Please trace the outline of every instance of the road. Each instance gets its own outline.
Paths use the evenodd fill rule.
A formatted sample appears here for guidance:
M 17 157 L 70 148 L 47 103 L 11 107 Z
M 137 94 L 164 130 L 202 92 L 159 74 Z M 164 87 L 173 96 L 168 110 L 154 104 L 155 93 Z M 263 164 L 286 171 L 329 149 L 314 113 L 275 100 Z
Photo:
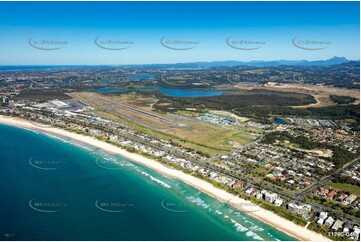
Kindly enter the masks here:
M 296 195 L 296 199 L 298 199 L 315 189 L 323 184 L 332 180 L 334 175 L 335 175 L 343 171 L 353 165 L 355 164 L 353 163 L 359 162 L 359 159 L 361 158 L 356 158 L 356 159 L 348 163 L 341 168 L 337 170 L 333 173 L 325 177 L 324 177 L 319 181 L 313 185 L 309 187 L 303 191 Z

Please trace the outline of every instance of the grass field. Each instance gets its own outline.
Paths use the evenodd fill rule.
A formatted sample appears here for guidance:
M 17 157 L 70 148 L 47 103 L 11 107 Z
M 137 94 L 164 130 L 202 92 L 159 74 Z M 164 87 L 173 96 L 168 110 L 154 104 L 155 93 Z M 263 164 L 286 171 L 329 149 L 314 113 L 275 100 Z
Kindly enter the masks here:
M 232 148 L 231 142 L 235 142 L 241 144 L 250 142 L 254 140 L 254 136 L 244 133 L 240 131 L 230 130 L 223 130 L 213 127 L 209 127 L 208 130 L 201 135 L 193 136 L 186 138 L 173 134 L 169 132 L 164 132 L 146 127 L 137 123 L 120 117 L 108 112 L 100 111 L 92 111 L 97 115 L 129 125 L 141 132 L 146 133 L 162 138 L 169 139 L 176 143 L 177 143 L 184 147 L 199 151 L 205 154 L 213 155 L 217 154 L 224 153 L 231 150 Z
M 207 144 L 212 144 L 212 147 L 216 147 L 220 149 L 227 151 L 231 151 L 232 147 L 231 143 L 233 142 L 241 144 L 245 144 L 253 141 L 255 137 L 249 134 L 243 133 L 242 131 L 236 130 L 228 130 L 220 129 L 218 130 L 214 130 L 214 131 L 207 134 L 192 137 L 188 140 L 198 143 Z
M 338 189 L 342 191 L 345 191 L 349 192 L 358 196 L 360 196 L 360 187 L 358 186 L 353 185 L 349 184 L 335 183 L 331 182 L 327 184 L 333 188 Z
M 187 115 L 189 119 L 181 119 L 177 121 L 185 124 L 185 126 L 171 127 L 167 124 L 163 123 L 157 119 L 111 105 L 95 98 L 99 96 L 104 99 L 110 100 L 114 102 L 119 102 L 165 118 L 176 119 L 166 113 L 157 112 L 152 108 L 152 104 L 157 100 L 148 97 L 144 97 L 140 95 L 111 95 L 109 96 L 92 93 L 71 93 L 70 95 L 75 99 L 83 101 L 94 106 L 96 108 L 91 112 L 100 116 L 129 125 L 141 132 L 150 134 L 162 138 L 169 139 L 182 146 L 188 148 L 210 155 L 218 154 L 227 152 L 233 149 L 234 145 L 242 145 L 253 141 L 257 136 L 251 134 L 241 128 L 224 128 L 210 123 L 200 122 L 188 115 L 193 114 L 200 115 L 196 112 L 190 111 L 181 115 Z M 252 132 L 259 133 L 258 129 L 253 129 Z

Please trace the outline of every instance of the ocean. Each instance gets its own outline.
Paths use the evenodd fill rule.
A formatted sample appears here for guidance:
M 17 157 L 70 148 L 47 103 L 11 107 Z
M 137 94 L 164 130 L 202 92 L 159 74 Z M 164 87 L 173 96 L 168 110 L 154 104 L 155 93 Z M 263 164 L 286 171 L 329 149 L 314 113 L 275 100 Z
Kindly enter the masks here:
M 243 213 L 235 211 L 227 205 L 175 179 L 170 178 L 130 161 L 120 156 L 106 153 L 96 148 L 61 138 L 0 124 L 0 240 L 296 240 L 288 235 Z

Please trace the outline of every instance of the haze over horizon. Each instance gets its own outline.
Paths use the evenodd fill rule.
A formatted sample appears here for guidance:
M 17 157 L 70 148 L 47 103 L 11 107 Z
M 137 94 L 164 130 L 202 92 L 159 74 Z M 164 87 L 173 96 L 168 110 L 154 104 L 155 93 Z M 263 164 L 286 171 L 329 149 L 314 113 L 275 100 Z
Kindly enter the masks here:
M 268 61 L 258 60 L 245 61 L 239 60 L 227 60 L 201 61 L 187 62 L 165 63 L 152 63 L 146 64 L 142 63 L 138 64 L 68 64 L 46 65 L 0 65 L 0 67 L 54 67 L 64 67 L 99 66 L 117 66 L 122 67 L 145 66 L 170 66 L 198 64 L 204 64 L 205 67 L 226 66 L 256 66 L 254 67 L 271 66 L 285 65 L 294 66 L 306 66 L 310 65 L 315 66 L 319 65 L 320 61 L 325 63 L 323 65 L 327 66 L 341 64 L 351 61 L 361 61 L 359 60 L 351 60 L 344 57 L 338 57 L 334 56 L 334 57 L 328 59 L 320 60 L 272 60 Z M 276 65 L 274 63 L 280 63 Z M 264 63 L 264 65 L 261 64 Z
M 194 2 L 90 2 L 38 2 L 16 3 L 0 2 L 0 31 L 4 34 L 0 40 L 1 65 L 113 65 L 156 64 L 223 61 L 230 60 L 243 61 L 300 60 L 326 60 L 336 56 L 359 61 L 359 22 L 359 2 L 214 2 L 210 3 Z M 306 41 L 316 41 L 321 43 L 311 45 Z M 45 40 L 59 43 L 44 44 Z M 175 39 L 180 42 L 174 44 Z

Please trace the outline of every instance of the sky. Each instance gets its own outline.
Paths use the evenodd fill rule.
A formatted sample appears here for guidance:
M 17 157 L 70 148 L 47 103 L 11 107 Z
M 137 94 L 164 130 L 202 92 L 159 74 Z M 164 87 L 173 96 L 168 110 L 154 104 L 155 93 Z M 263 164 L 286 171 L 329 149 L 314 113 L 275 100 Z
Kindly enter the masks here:
M 313 60 L 328 59 L 334 56 L 345 57 L 352 60 L 359 60 L 360 46 L 360 10 L 359 2 L 0 2 L 0 65 L 107 65 L 130 64 L 173 63 L 185 62 L 235 60 L 243 61 L 260 60 Z

